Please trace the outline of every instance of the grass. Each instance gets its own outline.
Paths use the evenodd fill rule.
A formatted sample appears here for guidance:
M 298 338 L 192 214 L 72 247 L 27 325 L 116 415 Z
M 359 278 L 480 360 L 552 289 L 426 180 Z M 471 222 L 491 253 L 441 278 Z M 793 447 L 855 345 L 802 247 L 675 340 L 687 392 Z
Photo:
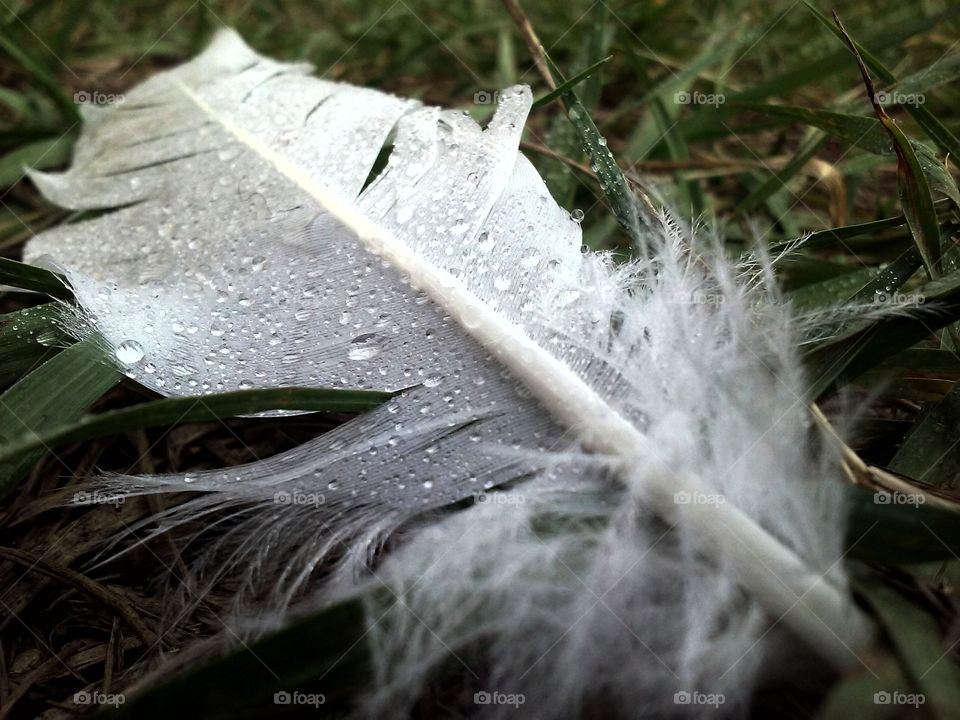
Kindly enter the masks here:
M 490 116 L 489 93 L 515 82 L 531 84 L 538 99 L 523 145 L 562 206 L 581 209 L 586 244 L 630 254 L 639 236 L 627 189 L 665 199 L 687 217 L 721 225 L 732 256 L 760 245 L 776 253 L 810 232 L 808 242 L 779 267 L 782 287 L 799 308 L 811 311 L 849 300 L 896 302 L 898 297 L 923 295 L 937 312 L 851 323 L 830 340 L 805 347 L 810 376 L 809 399 L 840 425 L 852 399 L 865 409 L 846 456 L 851 485 L 850 567 L 860 599 L 884 630 L 870 665 L 806 704 L 774 703 L 782 715 L 826 717 L 895 717 L 897 708 L 873 702 L 874 693 L 895 690 L 924 694 L 923 717 L 949 718 L 959 704 L 958 632 L 960 411 L 954 384 L 959 377 L 960 258 L 954 158 L 960 153 L 959 8 L 946 1 L 851 0 L 840 7 L 846 38 L 822 2 L 527 2 L 523 8 L 546 53 L 542 55 L 501 4 L 429 0 L 310 2 L 124 2 L 5 2 L 0 20 L 0 254 L 15 261 L 25 239 L 69 215 L 44 203 L 23 175 L 23 167 L 62 168 L 80 129 L 77 94 L 114 94 L 198 52 L 215 27 L 234 25 L 258 51 L 281 58 L 309 60 L 325 76 Z M 39 512 L 91 468 L 149 472 L 229 465 L 290 447 L 340 422 L 340 415 L 214 421 L 175 401 L 159 401 L 96 364 L 81 345 L 66 348 L 46 296 L 0 291 L 0 487 L 10 490 L 0 511 L 0 583 L 3 607 L 0 717 L 31 717 L 87 686 L 109 691 L 124 664 L 134 663 L 147 642 L 116 619 L 130 603 L 139 610 L 149 631 L 160 613 L 140 556 L 111 574 L 76 580 L 73 569 L 97 539 L 157 508 L 139 502 L 87 512 Z M 209 707 L 227 717 L 251 711 L 253 699 L 320 669 L 324 659 L 303 654 L 298 637 L 325 637 L 334 652 L 355 642 L 349 632 L 326 634 L 356 615 L 356 607 L 336 606 L 257 648 L 283 668 L 283 679 L 268 678 L 241 652 L 156 689 L 122 711 L 135 718 L 192 710 L 187 702 L 215 683 L 242 683 Z M 350 411 L 378 399 L 264 394 L 214 402 L 216 418 L 283 406 Z M 56 276 L 0 259 L 0 282 L 62 296 Z M 875 488 L 923 493 L 922 506 L 874 503 Z M 21 422 L 46 440 L 61 442 L 54 454 L 39 455 Z M 363 668 L 363 657 L 352 660 L 339 686 L 350 689 Z M 870 104 L 864 82 L 891 95 L 894 103 Z M 162 637 L 162 648 L 176 651 L 189 637 Z M 197 621 L 197 633 L 211 632 L 210 618 Z M 41 559 L 34 547 L 54 547 Z M 441 712 L 427 703 L 425 717 Z

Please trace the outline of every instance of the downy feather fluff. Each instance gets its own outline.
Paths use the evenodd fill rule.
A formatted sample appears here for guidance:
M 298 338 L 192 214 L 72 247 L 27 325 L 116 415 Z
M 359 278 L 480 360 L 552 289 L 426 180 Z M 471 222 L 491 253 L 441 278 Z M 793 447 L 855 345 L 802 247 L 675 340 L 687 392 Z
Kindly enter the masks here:
M 381 608 L 371 594 L 368 631 L 376 678 L 360 712 L 410 707 L 437 665 L 477 643 L 486 688 L 526 695 L 525 714 L 543 717 L 578 716 L 598 701 L 624 716 L 697 715 L 715 708 L 674 703 L 676 691 L 724 693 L 726 715 L 741 714 L 758 673 L 792 638 L 840 667 L 853 663 L 870 632 L 849 599 L 841 561 L 842 529 L 832 453 L 811 439 L 789 311 L 778 302 L 768 263 L 735 268 L 709 247 L 691 250 L 692 234 L 666 214 L 651 219 L 646 257 L 621 265 L 602 253 L 582 254 L 580 228 L 554 201 L 518 145 L 532 97 L 525 86 L 505 90 L 494 118 L 483 130 L 465 114 L 309 76 L 309 66 L 266 60 L 227 30 L 196 60 L 142 82 L 118 108 L 90 110 L 69 172 L 31 175 L 48 199 L 67 208 L 109 212 L 47 231 L 29 244 L 28 258 L 48 257 L 66 273 L 82 311 L 73 331 L 100 333 L 129 377 L 161 394 L 191 396 L 250 387 L 317 386 L 401 391 L 387 404 L 291 451 L 229 470 L 98 479 L 99 485 L 119 494 L 192 493 L 190 498 L 132 528 L 147 539 L 176 527 L 193 530 L 199 547 L 187 586 L 169 603 L 172 622 L 215 585 L 232 589 L 237 616 L 273 623 L 306 597 L 318 604 L 384 583 L 403 601 Z M 386 166 L 368 180 L 386 144 L 392 147 Z M 489 704 L 474 710 L 496 716 L 513 708 Z

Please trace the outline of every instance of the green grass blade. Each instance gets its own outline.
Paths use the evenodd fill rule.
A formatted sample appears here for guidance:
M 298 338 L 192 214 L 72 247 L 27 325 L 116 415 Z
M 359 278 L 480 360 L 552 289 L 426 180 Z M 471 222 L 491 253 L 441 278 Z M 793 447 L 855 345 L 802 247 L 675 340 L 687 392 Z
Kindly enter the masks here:
M 955 490 L 960 488 L 960 384 L 956 384 L 942 400 L 923 412 L 889 465 L 890 469 L 907 477 L 946 489 Z
M 0 284 L 5 284 L 18 288 L 47 294 L 52 297 L 65 299 L 71 298 L 72 294 L 64 279 L 59 275 L 46 269 L 0 257 Z
M 589 113 L 572 89 L 568 89 L 561 94 L 567 109 L 567 115 L 577 132 L 584 151 L 591 159 L 591 167 L 598 177 L 601 189 L 610 204 L 612 210 L 619 223 L 636 246 L 641 248 L 643 241 L 640 234 L 640 219 L 634 196 L 626 179 Z
M 910 142 L 892 119 L 887 118 L 888 122 L 883 123 L 894 140 L 898 157 L 898 188 L 902 209 L 930 278 L 937 278 L 941 273 L 941 238 L 938 219 L 934 206 L 929 183 Z
M 80 122 L 80 117 L 76 104 L 64 94 L 60 85 L 54 77 L 37 61 L 26 52 L 9 36 L 5 30 L 0 29 L 0 48 L 22 67 L 47 94 L 59 110 L 65 122 L 70 126 Z
M 206 396 L 162 399 L 96 415 L 86 415 L 66 424 L 12 438 L 5 444 L 0 446 L 0 465 L 16 462 L 19 457 L 72 442 L 79 442 L 136 429 L 164 426 L 190 422 L 204 422 L 226 417 L 249 415 L 272 410 L 320 411 L 353 413 L 371 410 L 393 397 L 393 393 L 369 391 L 305 388 L 269 388 L 231 392 Z
M 532 109 L 538 108 L 550 103 L 585 80 L 596 74 L 603 65 L 611 60 L 613 56 L 611 55 L 597 61 L 554 89 L 533 102 Z
M 12 185 L 23 177 L 27 168 L 33 168 L 41 170 L 52 168 L 64 164 L 69 160 L 74 138 L 68 134 L 52 138 L 48 138 L 23 145 L 0 158 L 0 187 L 7 187 Z
M 780 105 L 742 104 L 742 108 L 768 115 L 805 123 L 818 128 L 863 150 L 880 155 L 898 155 L 899 140 L 895 140 L 885 127 L 885 123 L 875 118 L 807 108 Z M 922 173 L 933 190 L 942 192 L 960 205 L 960 193 L 955 182 L 943 163 L 931 150 L 921 143 L 904 137 L 904 146 L 914 153 Z
M 905 109 L 937 144 L 943 153 L 956 157 L 960 155 L 960 140 L 949 131 L 931 112 L 921 105 L 906 105 Z M 889 85 L 895 85 L 898 81 L 895 75 L 875 56 L 864 47 L 851 39 L 852 49 L 861 56 L 864 63 L 881 78 L 882 82 Z M 807 0 L 801 0 L 807 9 L 838 38 L 845 42 L 844 34 L 822 13 Z
M 922 261 L 919 252 L 915 247 L 911 247 L 892 262 L 878 271 L 872 279 L 846 300 L 850 302 L 883 302 L 902 287 L 916 272 L 920 268 Z
M 728 32 L 718 33 L 699 54 L 688 62 L 677 72 L 668 72 L 663 80 L 647 91 L 639 101 L 639 105 L 646 105 L 658 98 L 666 102 L 672 99 L 674 95 L 680 91 L 687 91 L 690 87 L 705 70 L 715 66 L 728 56 L 736 54 L 741 47 L 753 41 L 758 31 L 739 32 L 730 38 Z
M 0 385 L 3 385 L 35 367 L 72 342 L 58 324 L 63 312 L 61 306 L 50 303 L 0 315 Z
M 644 108 L 658 99 L 663 102 L 671 126 L 675 124 L 676 134 L 689 141 L 691 137 L 682 126 L 684 121 L 677 119 L 684 104 L 694 99 L 689 90 L 704 71 L 721 63 L 725 58 L 734 56 L 752 37 L 752 33 L 740 33 L 729 39 L 722 34 L 715 35 L 704 50 L 681 68 L 667 73 L 665 78 L 649 89 L 639 101 L 630 104 Z M 625 153 L 629 158 L 646 158 L 665 140 L 654 116 L 646 115 L 627 141 Z M 692 105 L 693 111 L 690 117 L 705 117 L 705 123 L 715 125 L 727 112 L 720 95 L 713 93 L 717 102 L 709 105 Z M 647 69 L 645 64 L 639 64 L 638 73 L 645 73 Z
M 671 160 L 680 161 L 689 159 L 689 149 L 681 134 L 674 132 L 674 126 L 665 107 L 663 100 L 658 97 L 651 102 L 651 109 L 658 129 L 666 143 L 669 156 Z M 706 203 L 702 192 L 696 180 L 687 179 L 682 171 L 678 170 L 675 175 L 678 186 L 683 194 L 684 205 L 678 209 L 686 216 L 688 212 L 694 217 L 699 216 L 704 210 Z
M 775 173 L 754 190 L 735 208 L 734 217 L 738 217 L 758 207 L 780 191 L 786 189 L 787 182 L 802 169 L 816 154 L 826 142 L 827 138 L 820 132 L 806 139 L 797 150 L 789 162 L 780 170 Z
M 847 67 L 847 53 L 839 48 L 835 51 L 824 53 L 812 59 L 806 59 L 769 78 L 762 78 L 741 91 L 727 98 L 731 101 L 756 101 L 775 96 L 783 97 L 790 91 L 815 83 L 824 84 L 831 76 Z M 928 16 L 916 15 L 903 22 L 876 24 L 876 31 L 867 36 L 863 44 L 875 47 L 896 47 L 913 37 L 926 32 L 940 23 L 951 19 L 960 13 L 960 8 L 953 7 L 941 12 L 932 14 Z
M 960 516 L 956 512 L 926 504 L 878 502 L 878 495 L 872 490 L 857 486 L 847 486 L 844 505 L 847 509 L 847 545 L 852 556 L 861 560 L 897 565 L 937 560 L 954 559 L 960 552 Z
M 835 391 L 855 378 L 896 354 L 911 347 L 921 340 L 932 337 L 934 332 L 960 319 L 960 270 L 922 285 L 911 292 L 923 297 L 926 305 L 937 308 L 936 312 L 918 310 L 910 314 L 892 314 L 881 319 L 870 321 L 858 321 L 845 331 L 807 352 L 807 363 L 812 381 L 809 391 L 810 397 L 815 399 Z
M 816 231 L 808 235 L 804 240 L 800 248 L 801 250 L 835 247 L 844 241 L 862 237 L 876 236 L 880 231 L 905 226 L 906 220 L 903 214 L 879 220 Z M 796 240 L 789 240 L 772 245 L 770 252 L 775 256 L 796 246 Z M 943 213 L 950 210 L 950 200 L 942 199 L 935 203 L 938 214 Z
M 893 119 L 888 116 L 878 99 L 868 69 L 856 43 L 843 27 L 838 16 L 834 13 L 837 29 L 857 61 L 868 96 L 877 118 L 892 141 L 898 158 L 898 190 L 904 215 L 930 278 L 934 279 L 942 275 L 941 254 L 941 239 L 938 219 L 925 173 L 909 140 Z
M 352 599 L 292 622 L 282 630 L 220 658 L 193 667 L 187 672 L 128 696 L 124 704 L 103 711 L 95 716 L 123 720 L 167 720 L 172 717 L 194 717 L 209 720 L 253 719 L 277 716 L 282 710 L 307 711 L 318 717 L 341 717 L 351 705 L 351 700 L 367 684 L 371 673 L 366 636 L 367 621 L 361 599 Z M 318 707 L 311 705 L 285 707 L 275 702 L 275 693 L 294 692 L 323 695 L 324 702 Z
M 741 109 L 781 118 L 787 121 L 801 122 L 820 129 L 857 147 L 878 154 L 889 154 L 893 152 L 890 142 L 876 118 L 864 115 L 856 115 L 826 110 L 786 105 L 755 103 L 738 103 L 734 106 Z
M 584 181 L 577 177 L 574 171 L 564 163 L 551 161 L 537 165 L 542 177 L 556 200 L 561 207 L 575 207 L 577 194 L 584 185 Z M 584 46 L 578 66 L 591 66 L 598 59 L 609 55 L 611 36 L 607 7 L 601 2 L 596 2 L 591 11 L 594 29 Z M 556 112 L 551 118 L 545 145 L 562 156 L 580 162 L 584 157 L 577 131 L 564 115 Z M 603 80 L 602 64 L 584 80 L 579 95 L 585 107 L 592 111 L 596 107 L 601 95 Z M 610 233 L 617 231 L 614 225 Z
M 862 584 L 860 588 L 892 642 L 906 674 L 915 689 L 923 698 L 924 715 L 939 720 L 949 720 L 956 717 L 956 712 L 960 705 L 960 669 L 943 646 L 943 633 L 938 623 L 925 609 L 910 601 L 894 589 L 878 581 Z
M 855 293 L 875 279 L 877 272 L 872 268 L 860 268 L 847 273 L 818 282 L 806 285 L 796 290 L 787 293 L 786 297 L 797 308 L 804 309 L 834 305 L 846 301 Z
M 0 398 L 0 443 L 7 443 L 28 433 L 40 433 L 49 428 L 62 425 L 78 419 L 96 400 L 122 380 L 122 374 L 105 360 L 98 337 L 80 342 L 62 351 L 8 389 Z M 19 456 L 10 462 L 0 463 L 0 498 L 14 489 L 18 481 L 27 474 L 32 466 L 44 453 L 40 450 Z
M 925 93 L 941 85 L 952 82 L 960 76 L 960 53 L 946 54 L 932 64 L 914 73 L 894 84 L 892 88 L 905 95 L 916 95 Z

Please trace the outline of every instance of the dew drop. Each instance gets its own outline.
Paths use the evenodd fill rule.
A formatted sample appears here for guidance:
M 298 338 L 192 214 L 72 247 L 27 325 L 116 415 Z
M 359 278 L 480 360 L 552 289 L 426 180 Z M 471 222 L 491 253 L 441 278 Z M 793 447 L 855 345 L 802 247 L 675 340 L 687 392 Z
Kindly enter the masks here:
M 353 360 L 368 360 L 376 357 L 381 353 L 381 349 L 377 342 L 377 336 L 373 334 L 366 334 L 355 337 L 351 342 L 351 347 L 348 352 L 348 357 Z
M 142 359 L 144 355 L 142 346 L 135 340 L 126 340 L 119 345 L 116 350 L 116 358 L 122 363 L 128 365 L 136 363 Z

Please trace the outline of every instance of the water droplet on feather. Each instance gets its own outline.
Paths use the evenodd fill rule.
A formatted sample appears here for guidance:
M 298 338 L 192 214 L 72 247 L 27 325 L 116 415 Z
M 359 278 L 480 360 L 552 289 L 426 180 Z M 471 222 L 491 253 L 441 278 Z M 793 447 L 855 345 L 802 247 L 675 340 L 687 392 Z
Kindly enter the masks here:
M 126 340 L 119 345 L 116 350 L 116 357 L 122 364 L 130 365 L 138 362 L 143 358 L 144 354 L 142 346 L 135 340 Z

